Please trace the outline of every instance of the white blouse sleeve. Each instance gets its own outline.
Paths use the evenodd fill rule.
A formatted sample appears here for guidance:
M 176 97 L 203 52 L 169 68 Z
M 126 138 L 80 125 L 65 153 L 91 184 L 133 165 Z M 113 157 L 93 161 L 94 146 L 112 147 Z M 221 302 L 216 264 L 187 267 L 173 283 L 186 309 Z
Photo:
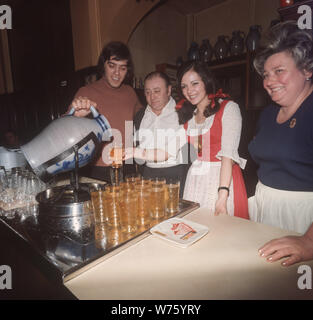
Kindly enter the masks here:
M 241 168 L 244 169 L 246 164 L 246 160 L 239 157 L 238 150 L 240 140 L 242 124 L 242 119 L 239 107 L 234 101 L 229 101 L 225 107 L 222 119 L 222 130 L 221 149 L 216 156 L 220 161 L 222 156 L 223 157 L 231 158 L 234 162 L 238 163 Z

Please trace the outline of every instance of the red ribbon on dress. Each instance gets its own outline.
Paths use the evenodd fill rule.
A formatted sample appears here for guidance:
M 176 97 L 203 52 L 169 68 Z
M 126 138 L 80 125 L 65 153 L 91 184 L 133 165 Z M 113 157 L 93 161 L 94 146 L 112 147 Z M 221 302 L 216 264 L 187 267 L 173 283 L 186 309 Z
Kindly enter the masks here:
M 177 101 L 176 108 L 177 110 L 181 109 L 183 105 L 186 100 L 187 99 L 184 99 L 180 100 L 178 103 Z
M 209 94 L 208 97 L 211 101 L 211 103 L 210 105 L 212 109 L 215 107 L 215 102 L 214 98 L 221 98 L 226 99 L 224 98 L 231 97 L 229 95 L 222 92 L 222 89 L 220 89 L 214 94 Z M 187 99 L 183 99 L 178 102 L 177 101 L 176 108 L 177 110 L 181 109 L 183 105 L 186 100 Z
M 222 92 L 222 89 L 220 89 L 214 94 L 209 94 L 208 97 L 211 101 L 211 105 L 210 105 L 212 109 L 215 107 L 215 100 L 213 99 L 217 98 L 221 98 L 226 99 L 224 98 L 231 97 L 229 95 Z

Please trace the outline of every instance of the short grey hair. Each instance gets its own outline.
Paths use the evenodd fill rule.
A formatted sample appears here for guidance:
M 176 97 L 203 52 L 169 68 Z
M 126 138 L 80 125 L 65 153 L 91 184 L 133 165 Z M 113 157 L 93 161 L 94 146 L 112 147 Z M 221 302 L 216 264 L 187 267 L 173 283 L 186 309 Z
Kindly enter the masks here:
M 274 54 L 282 52 L 288 52 L 293 59 L 298 69 L 302 71 L 305 70 L 309 72 L 313 72 L 313 43 L 311 30 L 303 30 L 299 29 L 297 23 L 293 21 L 285 21 L 287 22 L 282 22 L 275 25 L 268 31 L 265 48 L 256 57 L 253 63 L 256 70 L 263 77 L 264 69 L 264 65 L 267 59 Z

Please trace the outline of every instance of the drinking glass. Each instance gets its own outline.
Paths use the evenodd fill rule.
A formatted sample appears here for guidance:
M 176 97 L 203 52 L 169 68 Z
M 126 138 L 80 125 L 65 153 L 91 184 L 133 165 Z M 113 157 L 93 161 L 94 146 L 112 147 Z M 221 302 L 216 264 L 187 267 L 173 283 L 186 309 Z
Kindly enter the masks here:
M 8 180 L 6 171 L 4 166 L 0 166 L 0 192 L 5 190 L 8 186 Z
M 31 174 L 27 172 L 23 172 L 23 174 L 20 180 L 19 191 L 19 196 L 21 201 L 26 201 L 27 199 L 27 192 L 28 182 L 30 175 Z
M 122 192 L 121 191 L 121 187 L 118 185 L 109 185 L 106 189 L 104 193 L 103 202 L 104 200 L 104 210 L 106 210 L 107 218 L 107 222 L 110 227 L 121 227 L 121 196 Z
M 18 186 L 20 182 L 23 171 L 21 167 L 15 167 L 11 169 L 11 173 L 10 178 L 11 176 L 10 183 L 10 187 L 13 189 L 17 189 Z
M 96 247 L 102 249 L 100 248 L 105 249 L 107 244 L 107 225 L 104 223 L 95 223 L 95 243 Z
M 106 250 L 114 247 L 122 243 L 127 240 L 131 236 L 122 232 L 121 228 L 119 227 L 111 227 L 104 223 L 96 223 L 95 226 L 95 240 L 96 247 L 100 248 L 101 249 L 106 249 Z
M 94 214 L 95 222 L 98 223 L 103 223 L 107 222 L 108 219 L 106 213 L 104 202 L 104 196 L 106 185 L 104 184 L 93 184 L 90 188 L 90 192 L 92 205 Z
M 166 203 L 166 211 L 168 216 L 171 216 L 179 211 L 179 197 L 180 185 L 180 181 L 177 179 L 170 179 L 167 181 L 166 188 L 166 193 L 165 197 Z
M 1 185 L 4 189 L 8 187 L 8 180 L 7 173 L 5 169 L 5 167 L 1 166 L 0 167 L 0 183 Z
M 137 216 L 137 225 L 139 229 L 139 231 L 143 231 L 147 229 L 150 225 L 151 220 L 150 216 L 151 210 L 151 201 L 150 199 L 151 195 L 151 191 L 150 187 L 148 188 L 143 188 L 139 189 L 137 188 L 138 197 Z
M 137 213 L 138 199 L 137 192 L 133 190 L 134 191 L 129 191 L 122 194 L 121 203 L 121 221 L 122 231 L 125 233 L 130 234 L 134 234 L 137 230 Z
M 40 186 L 38 178 L 33 174 L 31 173 L 27 173 L 26 189 L 25 194 L 26 199 L 25 199 L 29 204 L 31 203 L 35 203 L 35 199 L 36 195 L 40 192 Z
M 150 197 L 151 203 L 151 218 L 154 219 L 159 219 L 164 218 L 166 210 L 165 199 L 165 178 L 153 178 L 155 179 L 151 179 L 151 193 Z
M 110 165 L 114 167 L 117 166 L 122 166 L 123 160 L 123 144 L 115 143 L 113 143 L 113 146 L 111 150 L 110 151 L 110 157 L 112 160 L 112 164 Z

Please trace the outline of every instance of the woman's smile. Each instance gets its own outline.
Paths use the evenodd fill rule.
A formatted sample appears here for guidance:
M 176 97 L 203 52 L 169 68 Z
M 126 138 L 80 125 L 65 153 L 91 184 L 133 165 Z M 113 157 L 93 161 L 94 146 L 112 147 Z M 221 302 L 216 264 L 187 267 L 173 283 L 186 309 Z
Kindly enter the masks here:
M 271 55 L 266 61 L 264 65 L 263 83 L 264 87 L 274 102 L 278 103 L 281 107 L 286 107 L 298 104 L 307 96 L 307 90 L 310 86 L 310 83 L 305 79 L 309 76 L 305 70 L 299 70 L 290 54 L 283 52 L 282 52 Z
M 209 103 L 208 95 L 207 95 L 204 83 L 198 73 L 192 70 L 192 69 L 185 73 L 185 74 L 182 79 L 181 84 L 181 86 L 182 92 L 186 99 L 192 104 L 197 106 L 198 107 L 206 107 Z

